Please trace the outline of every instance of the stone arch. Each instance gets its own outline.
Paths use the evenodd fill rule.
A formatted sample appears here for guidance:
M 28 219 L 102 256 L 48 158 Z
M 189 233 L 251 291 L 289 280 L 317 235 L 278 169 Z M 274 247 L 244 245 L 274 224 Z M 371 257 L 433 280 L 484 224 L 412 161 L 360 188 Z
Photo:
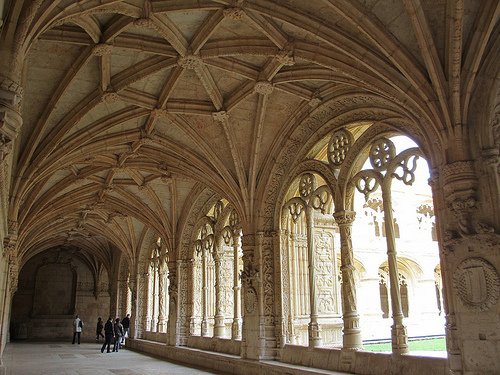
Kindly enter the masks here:
M 293 168 L 295 164 L 304 159 L 309 152 L 315 145 L 326 137 L 328 133 L 334 130 L 356 122 L 371 122 L 375 124 L 388 123 L 384 125 L 374 125 L 374 129 L 366 130 L 375 136 L 384 129 L 388 132 L 398 130 L 403 134 L 409 135 L 428 150 L 433 150 L 429 154 L 430 158 L 436 161 L 442 159 L 441 151 L 442 146 L 436 147 L 428 138 L 421 136 L 421 132 L 416 130 L 412 133 L 409 129 L 415 129 L 415 123 L 394 109 L 382 104 L 372 97 L 363 96 L 359 101 L 353 99 L 356 104 L 356 109 L 346 110 L 345 102 L 337 102 L 335 97 L 320 106 L 305 117 L 298 120 L 299 124 L 288 135 L 290 140 L 275 151 L 276 156 L 270 159 L 276 159 L 274 166 L 266 165 L 266 181 L 259 193 L 261 204 L 258 226 L 270 231 L 278 227 L 275 214 L 286 186 L 285 181 L 288 176 L 287 171 Z M 295 142 L 294 139 L 306 139 L 304 143 Z M 375 106 L 375 111 L 370 105 Z

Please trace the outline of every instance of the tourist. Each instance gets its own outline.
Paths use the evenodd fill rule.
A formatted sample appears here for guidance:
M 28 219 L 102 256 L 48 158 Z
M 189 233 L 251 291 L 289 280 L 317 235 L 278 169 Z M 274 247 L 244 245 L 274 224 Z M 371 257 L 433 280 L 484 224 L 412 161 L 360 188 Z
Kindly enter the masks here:
M 99 341 L 100 336 L 104 338 L 104 336 L 102 332 L 104 327 L 101 316 L 100 318 L 99 316 L 97 323 L 96 330 L 96 341 Z
M 83 322 L 79 317 L 77 314 L 73 322 L 73 337 L 72 344 L 75 344 L 75 340 L 77 336 L 77 340 L 78 344 L 80 344 L 81 334 L 83 326 Z
M 110 351 L 110 347 L 112 339 L 113 341 L 114 335 L 114 328 L 113 324 L 112 319 L 110 316 L 104 326 L 105 340 L 104 344 L 101 348 L 101 353 L 103 353 L 107 345 L 107 353 L 111 352 Z
M 125 338 L 126 337 L 128 337 L 128 334 L 130 326 L 130 314 L 127 314 L 125 318 L 122 319 L 123 333 L 122 339 L 121 343 L 124 344 Z
M 124 333 L 123 330 L 123 326 L 120 322 L 120 318 L 116 318 L 114 326 L 115 338 L 114 346 L 113 348 L 113 352 L 118 352 L 120 347 L 121 341 Z

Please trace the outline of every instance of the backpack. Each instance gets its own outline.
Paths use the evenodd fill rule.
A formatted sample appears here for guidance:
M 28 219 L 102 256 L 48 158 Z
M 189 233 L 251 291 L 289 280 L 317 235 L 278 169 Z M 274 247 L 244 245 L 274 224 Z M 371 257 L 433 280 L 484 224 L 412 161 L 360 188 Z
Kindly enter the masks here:
M 80 328 L 83 328 L 83 323 L 81 319 L 78 324 Z

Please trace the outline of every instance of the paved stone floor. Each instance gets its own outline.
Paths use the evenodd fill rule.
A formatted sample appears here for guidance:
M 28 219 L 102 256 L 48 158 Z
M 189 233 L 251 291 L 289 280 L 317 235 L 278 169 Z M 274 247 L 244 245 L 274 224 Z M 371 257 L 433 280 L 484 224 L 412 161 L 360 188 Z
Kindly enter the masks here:
M 21 342 L 17 343 L 9 343 L 6 347 L 3 357 L 4 368 L 2 374 L 9 375 L 161 375 L 187 375 L 216 374 L 213 372 L 203 371 L 158 359 L 124 349 L 117 353 L 100 354 L 100 344 L 86 343 L 79 345 L 73 345 L 69 343 L 36 343 Z

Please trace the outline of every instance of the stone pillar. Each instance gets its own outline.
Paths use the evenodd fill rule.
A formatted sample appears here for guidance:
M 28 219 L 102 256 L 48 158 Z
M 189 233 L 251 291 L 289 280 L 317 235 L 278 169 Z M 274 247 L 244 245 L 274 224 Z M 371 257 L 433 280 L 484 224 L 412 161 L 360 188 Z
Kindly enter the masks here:
M 158 311 L 157 332 L 165 332 L 166 325 L 165 322 L 165 295 L 167 292 L 165 286 L 165 281 L 167 274 L 167 268 L 166 261 L 164 258 L 160 258 L 158 266 Z
M 145 270 L 138 275 L 138 279 L 137 292 L 136 291 L 137 298 L 138 314 L 136 318 L 137 324 L 136 336 L 133 337 L 138 338 L 143 337 L 145 331 L 147 330 L 149 321 L 148 312 L 148 306 L 149 284 L 149 273 Z M 150 267 L 145 266 L 146 270 Z
M 178 261 L 178 267 L 177 278 L 169 273 L 173 277 L 170 279 L 169 292 L 172 287 L 172 292 L 169 307 L 169 314 L 177 314 L 177 318 L 174 320 L 169 316 L 169 327 L 174 324 L 176 324 L 176 337 L 175 344 L 178 345 L 183 346 L 187 345 L 188 338 L 190 334 L 191 317 L 193 313 L 193 300 L 192 296 L 193 284 L 194 274 L 193 276 L 194 263 L 193 259 L 182 259 Z M 170 263 L 169 264 L 169 272 L 172 271 Z M 171 283 L 176 280 L 175 284 Z
M 137 338 L 139 337 L 137 333 L 138 331 L 138 313 L 139 309 L 138 309 L 137 286 L 137 275 L 133 274 L 135 275 L 130 275 L 128 284 L 131 294 L 131 310 L 129 338 Z
M 225 337 L 224 313 L 222 303 L 222 279 L 222 263 L 222 257 L 219 250 L 217 245 L 217 241 L 214 241 L 213 247 L 214 246 L 212 254 L 214 260 L 215 268 L 215 306 L 214 327 L 214 331 L 213 336 L 217 338 Z
M 169 282 L 168 289 L 168 294 L 169 302 L 167 330 L 168 336 L 168 340 L 167 344 L 173 346 L 177 345 L 178 328 L 177 321 L 178 314 L 177 309 L 178 294 L 177 271 L 177 262 L 173 261 L 168 261 L 168 278 Z
M 259 303 L 259 271 L 255 257 L 255 234 L 244 234 L 242 238 L 243 261 L 242 282 L 242 288 L 244 304 L 242 335 L 241 354 L 242 358 L 255 359 L 259 359 L 260 355 L 260 340 Z
M 387 177 L 382 185 L 382 192 L 384 215 L 384 220 L 386 235 L 388 263 L 388 270 L 390 282 L 390 290 L 393 325 L 391 326 L 392 350 L 394 354 L 404 354 L 408 352 L 408 339 L 406 327 L 403 321 L 403 317 L 400 292 L 397 259 L 395 238 L 393 220 L 391 191 L 390 186 L 391 176 Z
M 208 286 L 207 288 L 208 280 L 208 274 L 207 269 L 208 265 L 207 258 L 207 250 L 203 245 L 202 254 L 202 313 L 201 332 L 201 336 L 208 336 Z
M 240 236 L 240 232 L 235 230 L 233 234 L 232 240 L 233 248 L 233 292 L 233 319 L 231 337 L 234 340 L 241 340 L 241 288 L 239 278 L 239 254 Z
M 361 331 L 359 327 L 359 316 L 357 309 L 356 289 L 354 275 L 354 261 L 352 245 L 352 224 L 355 218 L 355 212 L 351 211 L 339 211 L 333 215 L 339 227 L 341 246 L 341 262 L 342 284 L 341 288 L 342 292 L 342 309 L 344 325 L 343 334 L 343 349 L 360 349 L 362 345 Z
M 309 347 L 312 348 L 321 346 L 322 342 L 318 320 L 317 296 L 316 287 L 316 258 L 314 240 L 313 207 L 306 206 L 307 239 L 308 257 L 308 266 L 309 272 L 308 277 L 310 293 L 309 292 L 310 312 L 310 321 L 308 327 Z
M 444 166 L 438 175 L 442 194 L 437 198 L 442 208 L 438 218 L 441 225 L 438 229 L 443 230 L 441 251 L 442 259 L 441 269 L 443 276 L 443 285 L 445 301 L 447 344 L 450 372 L 458 375 L 495 374 L 500 373 L 498 325 L 497 320 L 500 313 L 500 264 L 499 251 L 500 237 L 497 233 L 498 229 L 491 226 L 496 213 L 500 208 L 490 197 L 478 195 L 484 179 L 479 179 L 473 161 L 455 161 Z M 488 218 L 486 223 L 483 218 Z
M 123 277 L 118 281 L 119 291 L 119 314 L 121 317 L 125 317 L 127 313 L 130 313 L 128 303 L 130 292 L 129 287 L 128 278 Z
M 272 360 L 276 358 L 277 354 L 277 345 L 276 314 L 275 315 L 276 304 L 275 291 L 279 282 L 275 279 L 276 275 L 275 269 L 276 269 L 275 263 L 278 259 L 274 255 L 279 248 L 280 235 L 276 232 L 269 233 L 267 232 L 259 232 L 256 236 L 256 252 L 258 256 L 260 267 L 259 279 L 260 283 L 259 295 L 262 297 L 259 298 L 260 306 L 259 310 L 260 316 L 259 322 L 260 330 L 260 359 L 267 360 Z

